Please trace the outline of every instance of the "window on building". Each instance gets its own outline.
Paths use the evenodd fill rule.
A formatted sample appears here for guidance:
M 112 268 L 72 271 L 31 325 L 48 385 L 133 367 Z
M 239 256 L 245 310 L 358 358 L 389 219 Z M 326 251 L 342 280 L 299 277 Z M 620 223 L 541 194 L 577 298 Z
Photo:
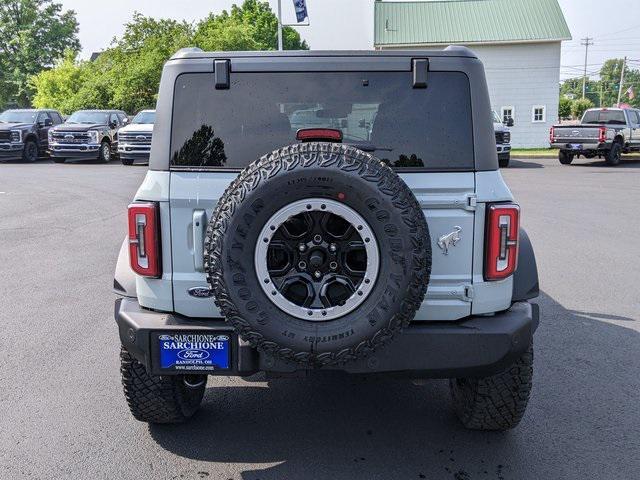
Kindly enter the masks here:
M 513 106 L 503 106 L 501 109 L 502 115 L 502 119 L 504 124 L 508 123 L 509 119 L 515 120 L 514 117 L 515 113 L 514 108 Z
M 546 122 L 546 107 L 541 105 L 537 105 L 539 106 L 534 106 L 532 109 L 532 122 L 535 123 L 539 123 Z

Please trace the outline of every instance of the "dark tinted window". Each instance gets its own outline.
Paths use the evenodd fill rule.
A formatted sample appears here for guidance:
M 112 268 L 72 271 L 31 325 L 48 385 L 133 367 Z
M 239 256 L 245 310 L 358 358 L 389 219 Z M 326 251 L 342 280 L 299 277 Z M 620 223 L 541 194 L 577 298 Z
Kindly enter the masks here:
M 134 124 L 155 124 L 155 119 L 156 111 L 142 111 L 137 114 L 134 118 L 131 123 Z
M 301 128 L 326 127 L 342 130 L 345 143 L 355 145 L 372 153 L 397 168 L 424 168 L 432 170 L 464 170 L 473 168 L 473 140 L 469 82 L 465 74 L 454 72 L 430 72 L 428 89 L 413 89 L 411 72 L 343 72 L 315 73 L 232 73 L 231 89 L 215 90 L 212 74 L 182 74 L 176 82 L 172 133 L 172 165 L 184 167 L 214 167 L 243 168 L 261 156 L 283 146 L 296 143 L 296 131 Z
M 33 111 L 26 111 L 8 110 L 0 114 L 0 123 L 36 123 L 36 118 L 38 113 Z
M 102 124 L 106 125 L 109 120 L 109 113 L 105 112 L 87 111 L 79 111 L 74 113 L 67 119 L 67 123 L 72 124 Z
M 59 113 L 57 112 L 50 112 L 54 125 L 56 125 L 62 123 L 62 119 Z
M 583 118 L 582 123 L 587 124 L 611 124 L 626 125 L 626 119 L 623 110 L 592 110 L 585 113 Z

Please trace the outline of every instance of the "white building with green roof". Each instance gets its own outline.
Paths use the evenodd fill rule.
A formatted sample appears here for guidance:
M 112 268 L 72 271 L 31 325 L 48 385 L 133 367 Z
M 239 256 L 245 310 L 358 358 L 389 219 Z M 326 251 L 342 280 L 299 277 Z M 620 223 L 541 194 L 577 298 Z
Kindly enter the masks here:
M 451 44 L 465 45 L 475 51 L 484 64 L 493 108 L 502 118 L 513 117 L 512 141 L 513 147 L 548 147 L 548 129 L 557 121 L 558 111 L 561 49 L 561 42 L 572 38 L 558 0 L 447 0 L 388 2 L 376 0 L 374 10 L 374 49 L 439 49 Z

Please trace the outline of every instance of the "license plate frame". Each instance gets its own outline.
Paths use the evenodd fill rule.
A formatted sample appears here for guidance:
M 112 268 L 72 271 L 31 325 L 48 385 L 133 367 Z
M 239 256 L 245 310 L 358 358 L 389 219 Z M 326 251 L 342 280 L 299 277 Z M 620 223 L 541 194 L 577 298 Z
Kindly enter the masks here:
M 221 331 L 204 331 L 167 331 L 153 332 L 151 336 L 151 351 L 153 359 L 154 372 L 165 374 L 213 374 L 232 371 L 232 360 L 235 341 L 231 332 Z

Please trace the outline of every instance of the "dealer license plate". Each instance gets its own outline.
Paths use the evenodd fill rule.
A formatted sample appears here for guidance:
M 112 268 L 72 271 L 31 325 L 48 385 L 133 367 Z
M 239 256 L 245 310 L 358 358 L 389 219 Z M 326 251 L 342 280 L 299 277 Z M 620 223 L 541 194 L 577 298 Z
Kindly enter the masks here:
M 225 334 L 180 333 L 158 335 L 159 349 L 159 365 L 162 370 L 187 371 L 208 371 L 225 370 L 230 368 L 230 359 L 231 345 L 230 336 Z
M 570 144 L 570 148 L 573 150 L 581 150 L 583 146 L 582 144 Z

